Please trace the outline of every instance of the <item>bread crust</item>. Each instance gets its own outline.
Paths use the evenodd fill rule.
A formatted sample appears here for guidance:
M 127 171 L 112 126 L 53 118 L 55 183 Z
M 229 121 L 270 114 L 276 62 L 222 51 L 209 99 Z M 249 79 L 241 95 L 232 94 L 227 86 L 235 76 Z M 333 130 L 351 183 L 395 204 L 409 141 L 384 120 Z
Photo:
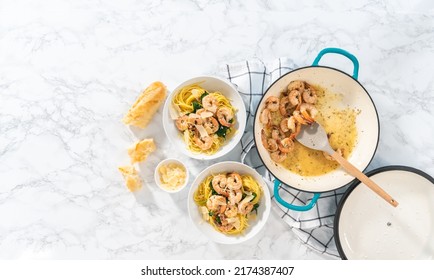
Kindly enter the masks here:
M 136 101 L 128 111 L 126 115 L 124 116 L 123 121 L 126 125 L 130 125 L 138 127 L 143 129 L 147 126 L 163 102 L 166 96 L 167 91 L 166 86 L 162 83 L 157 81 L 148 86 L 140 95 Z

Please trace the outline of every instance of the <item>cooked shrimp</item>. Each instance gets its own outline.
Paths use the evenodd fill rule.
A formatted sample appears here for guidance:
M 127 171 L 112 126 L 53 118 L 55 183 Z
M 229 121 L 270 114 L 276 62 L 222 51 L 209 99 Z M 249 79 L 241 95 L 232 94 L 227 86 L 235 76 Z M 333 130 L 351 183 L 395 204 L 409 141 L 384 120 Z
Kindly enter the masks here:
M 278 147 L 277 141 L 275 139 L 271 138 L 267 139 L 268 148 L 266 149 L 271 152 L 277 151 Z
M 196 125 L 202 125 L 203 123 L 203 121 L 200 115 L 193 113 L 192 113 L 188 115 L 188 123 Z
M 289 101 L 293 106 L 296 106 L 301 103 L 301 95 L 300 91 L 296 90 L 292 90 L 288 95 Z
M 281 122 L 280 126 L 282 131 L 285 132 L 289 132 L 290 134 L 290 138 L 293 139 L 300 133 L 301 127 L 301 123 L 298 122 L 294 116 L 291 116 L 291 117 L 283 119 Z M 278 138 L 280 139 L 284 138 L 282 137 L 283 138 Z M 302 119 L 303 121 L 305 120 L 303 119 Z
M 295 124 L 295 129 L 294 131 L 290 131 L 290 139 L 295 139 L 298 135 L 300 133 L 302 124 L 297 122 Z
M 217 132 L 219 128 L 219 124 L 217 120 L 213 117 L 210 117 L 206 118 L 203 125 L 208 134 L 212 134 Z
M 231 222 L 228 221 L 227 217 L 223 214 L 219 214 L 218 216 L 220 220 L 220 224 L 218 223 L 216 224 L 218 229 L 223 232 L 227 232 L 231 230 L 235 227 L 235 221 Z M 233 219 L 237 220 L 235 217 Z
M 284 117 L 289 116 L 290 114 L 291 108 L 295 107 L 290 103 L 289 98 L 290 97 L 286 96 L 281 98 L 279 108 L 280 114 Z
M 272 126 L 271 131 L 271 138 L 275 140 L 281 139 L 285 137 L 283 132 L 279 126 Z
M 217 98 L 212 95 L 209 94 L 202 98 L 202 104 L 203 108 L 211 112 L 216 113 L 216 112 L 218 108 L 218 102 Z
M 290 82 L 290 84 L 288 86 L 288 91 L 290 92 L 294 90 L 296 90 L 300 92 L 303 92 L 305 89 L 305 84 L 304 82 L 299 80 L 297 80 Z
M 235 227 L 234 224 L 229 224 L 225 225 L 217 225 L 217 228 L 222 232 L 228 232 L 234 228 Z
M 230 196 L 229 195 L 229 192 L 226 186 L 227 184 L 227 178 L 225 174 L 219 174 L 215 176 L 214 176 L 211 183 L 214 190 L 218 193 L 226 197 Z
M 206 203 L 207 208 L 211 211 L 213 212 L 224 213 L 226 209 L 227 205 L 226 198 L 222 196 L 218 195 L 211 195 L 213 196 L 209 197 Z
M 242 179 L 240 175 L 241 174 L 235 173 L 230 173 L 227 178 L 227 187 L 231 190 L 237 190 L 241 188 L 242 186 Z
M 191 124 L 188 124 L 188 131 L 192 133 L 193 137 L 200 137 L 200 134 L 198 130 L 195 125 Z
M 238 212 L 238 210 L 236 206 L 234 205 L 236 204 L 228 204 L 226 209 L 224 213 L 225 216 L 229 218 L 232 218 L 237 216 Z
M 262 129 L 261 133 L 261 137 L 262 143 L 265 149 L 266 149 L 271 152 L 277 151 L 278 147 L 276 140 L 272 138 L 268 138 L 265 133 L 264 129 Z
M 276 151 L 271 153 L 270 156 L 272 160 L 278 163 L 279 163 L 283 161 L 287 158 L 287 153 L 285 153 L 279 150 Z
M 239 213 L 244 215 L 250 213 L 253 209 L 253 204 L 250 202 L 251 198 L 247 197 L 246 196 L 238 205 L 238 211 Z
M 260 122 L 265 125 L 268 125 L 270 123 L 271 119 L 271 114 L 269 110 L 270 109 L 265 108 L 265 110 L 264 108 L 260 115 Z
M 293 151 L 295 146 L 293 140 L 290 138 L 285 138 L 282 140 L 278 140 L 278 147 L 280 151 L 284 153 L 288 153 L 292 151 L 292 149 Z
M 291 117 L 282 119 L 281 123 L 280 124 L 280 129 L 284 132 L 288 132 L 290 131 L 291 133 L 295 132 L 295 128 L 296 124 L 295 118 L 292 116 Z
M 176 127 L 181 131 L 185 131 L 188 127 L 188 116 L 186 115 L 184 115 L 177 118 L 175 124 L 176 122 Z
M 301 124 L 307 124 L 309 123 L 305 120 L 300 112 L 300 111 L 297 110 L 293 112 L 293 115 L 296 121 Z
M 300 111 L 306 121 L 310 124 L 314 122 L 315 122 L 315 118 L 318 112 L 314 105 L 306 103 L 302 103 L 300 107 Z
M 195 134 L 193 137 L 195 144 L 202 150 L 206 150 L 210 149 L 213 143 L 213 140 L 211 136 L 206 136 L 202 137 L 199 135 Z
M 305 90 L 304 90 L 302 95 L 303 99 L 306 103 L 313 104 L 315 104 L 317 100 L 317 96 L 313 88 L 309 88 Z
M 217 115 L 218 120 L 222 126 L 230 127 L 233 125 L 233 121 L 234 115 L 232 110 L 228 107 L 220 107 L 217 111 L 216 115 Z
M 279 110 L 279 98 L 275 96 L 271 96 L 267 98 L 265 103 L 267 108 L 268 109 L 272 112 Z
M 242 190 L 240 189 L 236 189 L 238 190 L 231 190 L 230 189 L 228 198 L 229 202 L 230 205 L 234 205 L 238 203 L 239 203 L 242 198 Z

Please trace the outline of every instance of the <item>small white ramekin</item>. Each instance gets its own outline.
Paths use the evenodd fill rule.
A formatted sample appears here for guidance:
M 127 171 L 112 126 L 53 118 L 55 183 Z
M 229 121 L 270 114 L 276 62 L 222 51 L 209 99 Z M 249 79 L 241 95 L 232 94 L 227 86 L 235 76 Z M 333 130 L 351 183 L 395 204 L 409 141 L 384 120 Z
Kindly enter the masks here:
M 155 182 L 159 188 L 169 193 L 175 193 L 179 192 L 184 189 L 187 185 L 189 180 L 189 174 L 188 169 L 180 160 L 173 158 L 169 158 L 161 161 L 156 167 L 154 173 L 154 178 Z M 164 165 L 170 164 L 171 163 L 176 163 L 176 164 L 181 166 L 185 169 L 186 173 L 186 178 L 184 184 L 180 186 L 174 190 L 171 190 L 164 187 L 161 181 L 161 176 L 159 172 L 159 168 Z

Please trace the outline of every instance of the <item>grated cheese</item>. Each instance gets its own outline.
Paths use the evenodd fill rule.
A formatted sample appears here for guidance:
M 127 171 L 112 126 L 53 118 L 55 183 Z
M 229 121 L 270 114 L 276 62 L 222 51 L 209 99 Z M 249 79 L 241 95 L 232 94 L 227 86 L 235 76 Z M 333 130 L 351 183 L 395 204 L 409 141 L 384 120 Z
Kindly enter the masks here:
M 142 141 L 136 142 L 134 146 L 129 148 L 128 151 L 131 161 L 132 164 L 143 161 L 153 152 L 156 150 L 156 146 L 152 138 L 148 139 L 143 139 Z
M 200 114 L 201 118 L 205 119 L 213 116 L 213 113 L 208 111 L 205 111 Z
M 125 180 L 126 185 L 128 189 L 132 192 L 134 192 L 142 188 L 142 181 L 136 169 L 132 166 L 120 166 L 118 169 L 121 173 Z
M 184 185 L 187 176 L 185 168 L 181 165 L 174 163 L 168 163 L 170 164 L 163 165 L 160 167 L 158 171 L 160 175 L 160 181 L 162 186 L 166 189 L 171 190 L 175 190 Z
M 207 132 L 203 126 L 201 125 L 195 125 L 198 130 L 200 134 L 201 139 L 202 138 L 206 138 L 205 137 L 209 136 Z

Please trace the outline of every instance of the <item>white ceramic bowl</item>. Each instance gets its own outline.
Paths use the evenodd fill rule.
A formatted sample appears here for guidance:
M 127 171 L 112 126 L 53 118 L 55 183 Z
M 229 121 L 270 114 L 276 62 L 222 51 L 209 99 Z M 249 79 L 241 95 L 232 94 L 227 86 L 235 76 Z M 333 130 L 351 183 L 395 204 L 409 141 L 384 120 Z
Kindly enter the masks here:
M 191 186 L 188 197 L 188 209 L 191 220 L 198 229 L 211 240 L 218 243 L 227 244 L 235 244 L 243 242 L 255 236 L 264 226 L 269 216 L 271 207 L 271 200 L 269 190 L 263 179 L 255 170 L 248 166 L 238 162 L 227 161 L 218 163 L 211 166 L 202 171 L 195 179 Z M 236 172 L 242 174 L 250 174 L 258 183 L 262 187 L 263 193 L 258 210 L 257 218 L 253 220 L 249 220 L 249 226 L 243 233 L 236 235 L 226 235 L 215 230 L 212 225 L 204 221 L 197 205 L 194 200 L 193 196 L 200 183 L 208 176 L 212 174 L 222 173 L 226 173 L 229 172 Z
M 183 189 L 185 188 L 188 183 L 189 179 L 189 173 L 187 167 L 180 161 L 174 158 L 169 158 L 160 162 L 156 167 L 154 173 L 154 178 L 155 182 L 159 188 L 166 192 L 171 193 L 175 193 L 179 192 Z M 186 174 L 186 178 L 184 184 L 173 190 L 168 189 L 163 186 L 161 180 L 161 176 L 159 172 L 159 168 L 164 165 L 171 164 L 169 163 L 174 163 L 179 165 L 183 167 L 185 170 Z
M 222 79 L 211 76 L 202 76 L 187 80 L 175 88 L 167 98 L 163 110 L 163 125 L 166 135 L 177 150 L 192 158 L 204 160 L 209 160 L 218 158 L 227 154 L 237 145 L 241 138 L 245 129 L 246 119 L 246 112 L 244 103 L 241 96 L 232 84 Z M 232 138 L 226 140 L 223 146 L 214 155 L 208 155 L 200 153 L 194 153 L 187 149 L 186 145 L 180 132 L 176 127 L 175 122 L 171 117 L 169 109 L 171 105 L 172 99 L 174 96 L 181 88 L 194 83 L 199 83 L 201 87 L 202 87 L 208 91 L 219 91 L 230 100 L 233 107 L 237 109 L 235 116 L 236 122 L 234 127 L 236 131 Z

